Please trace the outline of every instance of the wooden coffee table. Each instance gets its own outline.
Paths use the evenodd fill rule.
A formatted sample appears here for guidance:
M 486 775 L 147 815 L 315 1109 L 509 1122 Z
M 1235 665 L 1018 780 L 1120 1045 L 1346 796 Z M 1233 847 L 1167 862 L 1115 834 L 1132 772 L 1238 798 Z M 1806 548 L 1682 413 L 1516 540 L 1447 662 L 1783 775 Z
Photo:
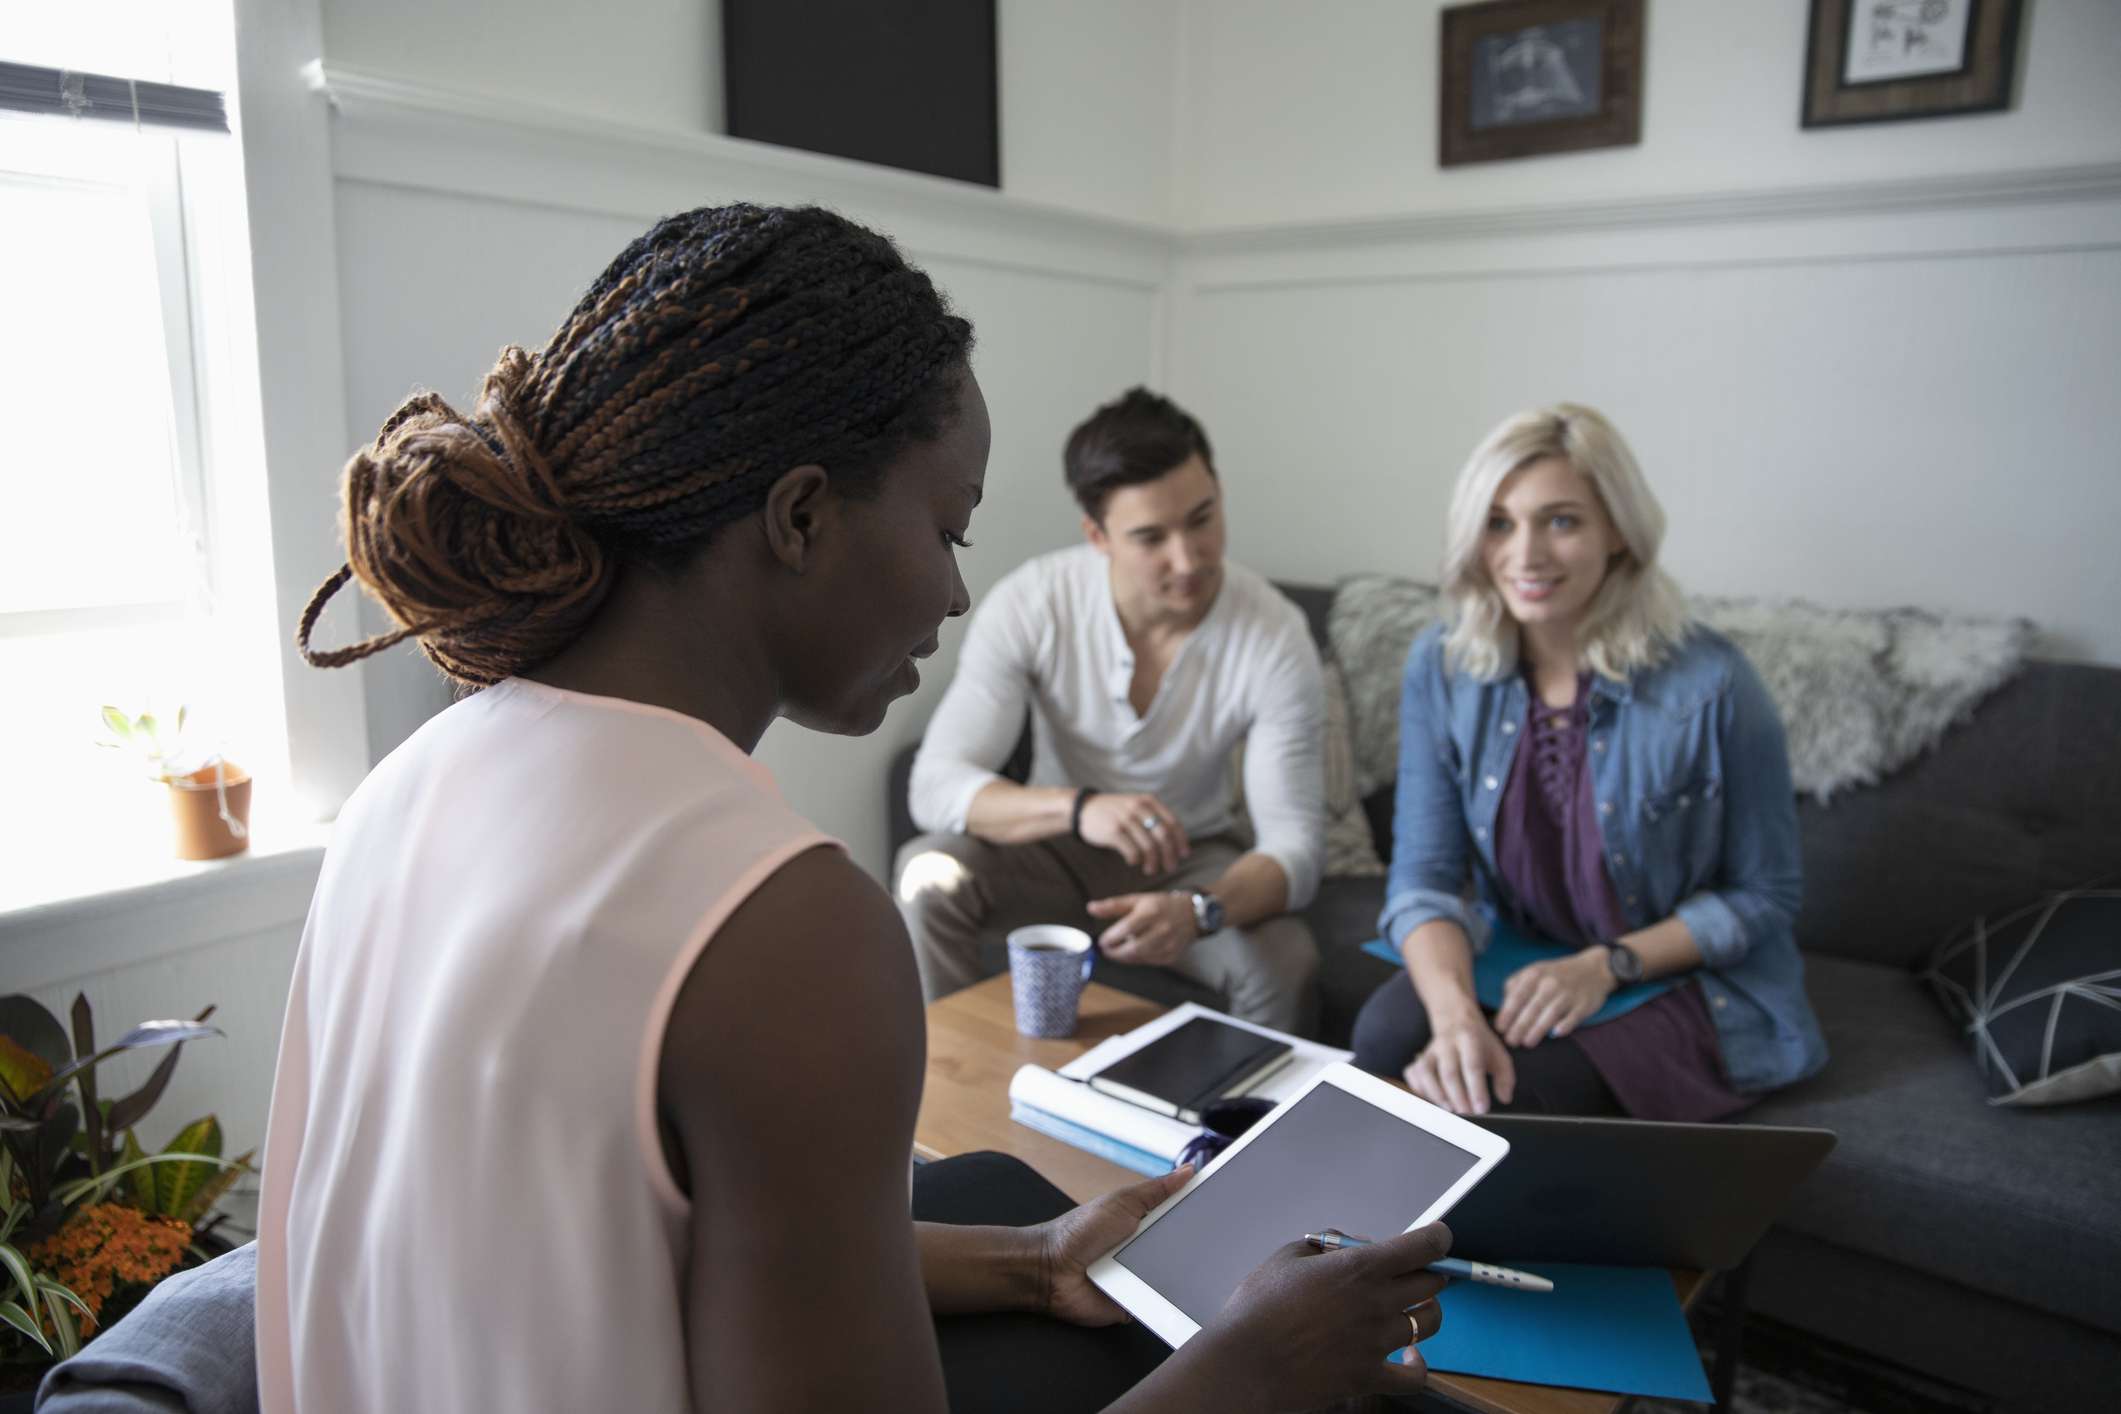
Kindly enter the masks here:
M 1057 1070 L 1099 1041 L 1151 1021 L 1167 1008 L 1095 982 L 1084 988 L 1077 1035 L 1061 1041 L 1020 1037 L 1015 1028 L 1008 976 L 1003 973 L 927 1007 L 927 1072 L 914 1149 L 925 1160 L 986 1149 L 1019 1157 L 1079 1203 L 1139 1180 L 1138 1174 L 1010 1121 L 1007 1089 L 1015 1070 L 1027 1063 Z M 1487 1414 L 1612 1414 L 1625 1400 L 1617 1395 L 1432 1372 L 1429 1392 L 1458 1405 Z M 1690 1306 L 1706 1283 L 1705 1274 L 1674 1270 L 1672 1275 L 1683 1304 Z

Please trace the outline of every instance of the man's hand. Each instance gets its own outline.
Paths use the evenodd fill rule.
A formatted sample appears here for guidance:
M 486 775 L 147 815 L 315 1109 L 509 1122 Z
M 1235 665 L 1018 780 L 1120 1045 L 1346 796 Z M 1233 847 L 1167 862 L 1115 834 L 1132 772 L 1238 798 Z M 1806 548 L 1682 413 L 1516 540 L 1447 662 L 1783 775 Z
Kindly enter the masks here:
M 1086 910 L 1097 919 L 1118 919 L 1099 936 L 1098 946 L 1106 956 L 1117 962 L 1167 966 L 1176 961 L 1199 936 L 1190 895 L 1183 893 L 1162 891 L 1119 896 L 1091 901 Z
M 1190 842 L 1176 814 L 1151 794 L 1101 793 L 1092 796 L 1083 804 L 1078 831 L 1084 842 L 1119 853 L 1129 865 L 1150 876 L 1173 874 L 1190 854 Z
M 1524 1050 L 1549 1037 L 1565 1036 L 1606 1002 L 1616 987 L 1603 946 L 1594 946 L 1565 958 L 1531 964 L 1512 974 L 1505 982 L 1503 1002 L 1496 1015 L 1493 1029 L 1508 1045 Z
M 1040 1309 L 1061 1320 L 1084 1326 L 1102 1326 L 1130 1321 L 1127 1313 L 1087 1279 L 1087 1266 L 1131 1236 L 1143 1218 L 1174 1193 L 1193 1175 L 1189 1164 L 1171 1173 L 1114 1191 L 1029 1230 L 1039 1243 L 1043 1296 Z

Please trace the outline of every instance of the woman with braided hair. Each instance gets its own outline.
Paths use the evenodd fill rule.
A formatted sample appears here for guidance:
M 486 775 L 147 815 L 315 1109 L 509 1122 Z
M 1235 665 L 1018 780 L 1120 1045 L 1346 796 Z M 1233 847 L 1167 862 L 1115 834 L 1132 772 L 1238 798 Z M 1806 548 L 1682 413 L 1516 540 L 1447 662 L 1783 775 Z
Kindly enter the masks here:
M 302 616 L 300 646 L 312 664 L 339 667 L 410 636 L 465 693 L 376 768 L 340 814 L 295 967 L 266 1147 L 258 1249 L 258 1364 L 264 1410 L 746 1410 L 1044 1408 L 1268 1409 L 1420 1384 L 1420 1363 L 1384 1365 L 1385 1353 L 1435 1329 L 1440 1226 L 1340 1254 L 1289 1243 L 1248 1279 L 1218 1320 L 1169 1360 L 1083 1274 L 1184 1176 L 1147 1181 L 1078 1209 L 1023 1167 L 989 1154 L 925 1166 L 905 1185 L 925 1052 L 920 993 L 905 929 L 886 893 L 789 805 L 749 754 L 776 716 L 840 734 L 872 731 L 969 597 L 954 560 L 984 486 L 989 417 L 968 361 L 972 330 L 886 239 L 825 211 L 728 206 L 667 218 L 616 258 L 541 352 L 506 349 L 468 416 L 429 394 L 408 401 L 344 470 L 347 559 Z M 390 612 L 392 633 L 335 651 L 310 642 L 325 600 L 352 578 Z

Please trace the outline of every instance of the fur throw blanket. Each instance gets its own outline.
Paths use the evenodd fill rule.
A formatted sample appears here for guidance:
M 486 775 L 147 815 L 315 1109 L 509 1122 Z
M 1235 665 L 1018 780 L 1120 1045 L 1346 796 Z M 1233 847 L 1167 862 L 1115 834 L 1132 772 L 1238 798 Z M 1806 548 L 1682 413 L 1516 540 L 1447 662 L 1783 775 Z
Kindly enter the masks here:
M 1689 600 L 1695 618 L 1731 638 L 1758 670 L 1784 721 L 1796 789 L 1824 801 L 1846 789 L 1875 783 L 1935 746 L 1945 733 L 2020 669 L 2033 634 L 2030 622 L 1938 614 L 1914 609 L 1875 611 L 1829 609 L 1803 601 L 1700 596 Z M 1393 780 L 1397 769 L 1399 688 L 1407 650 L 1419 632 L 1440 617 L 1444 605 L 1436 587 L 1385 575 L 1360 575 L 1341 580 L 1328 621 L 1332 652 L 1345 677 L 1358 793 L 1365 796 Z

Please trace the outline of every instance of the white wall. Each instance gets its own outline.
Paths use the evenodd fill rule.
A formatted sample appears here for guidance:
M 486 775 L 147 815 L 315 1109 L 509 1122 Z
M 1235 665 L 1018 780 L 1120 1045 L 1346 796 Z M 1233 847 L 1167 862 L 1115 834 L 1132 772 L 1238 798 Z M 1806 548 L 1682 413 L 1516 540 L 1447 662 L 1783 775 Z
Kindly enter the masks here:
M 1168 223 L 1174 216 L 1174 143 L 1179 121 L 1177 72 L 1181 0 L 998 0 L 998 36 L 1003 189 L 1012 195 L 1129 220 Z
M 525 103 L 672 132 L 725 132 L 720 0 L 604 0 L 592 5 L 549 0 L 324 0 L 324 53 L 333 64 L 447 91 Z M 1169 219 L 1178 0 L 997 0 L 997 48 L 1003 189 L 1013 195 L 1139 222 Z
M 2121 57 L 2121 5 L 2109 0 L 2026 0 L 2015 105 L 2006 113 L 1808 130 L 1798 126 L 1809 5 L 1803 0 L 1652 0 L 1647 6 L 1642 140 L 1638 146 L 1441 169 L 1437 164 L 1439 0 L 1191 0 L 1181 22 L 1182 97 L 1175 204 L 1182 225 L 1207 228 L 1689 192 L 1742 190 L 2108 161 L 2121 157 L 2121 88 L 2111 72 Z
M 1671 516 L 1669 561 L 1686 586 L 1709 593 L 1799 594 L 1840 606 L 1914 605 L 2033 617 L 2049 654 L 2121 663 L 2121 570 L 2108 531 L 2121 521 L 2121 448 L 2106 413 L 2121 365 L 2121 97 L 2099 66 L 2121 55 L 2121 7 L 2104 0 L 2048 0 L 2028 8 L 2021 107 L 2006 113 L 1805 134 L 1796 123 L 1804 5 L 1652 4 L 1644 141 L 1638 148 L 1438 170 L 1434 164 L 1434 5 L 1349 3 L 1318 8 L 1207 2 L 1187 8 L 1180 209 L 1200 225 L 1183 240 L 1169 354 L 1174 388 L 1211 426 L 1231 485 L 1240 551 L 1274 574 L 1319 580 L 1360 569 L 1433 574 L 1450 481 L 1480 435 L 1518 407 L 1566 398 L 1601 406 L 1632 441 Z
M 600 0 L 593 5 L 553 0 L 323 0 L 323 55 L 336 65 L 393 75 L 411 82 L 454 92 L 527 102 L 612 120 L 685 132 L 721 131 L 723 122 L 720 0 Z

